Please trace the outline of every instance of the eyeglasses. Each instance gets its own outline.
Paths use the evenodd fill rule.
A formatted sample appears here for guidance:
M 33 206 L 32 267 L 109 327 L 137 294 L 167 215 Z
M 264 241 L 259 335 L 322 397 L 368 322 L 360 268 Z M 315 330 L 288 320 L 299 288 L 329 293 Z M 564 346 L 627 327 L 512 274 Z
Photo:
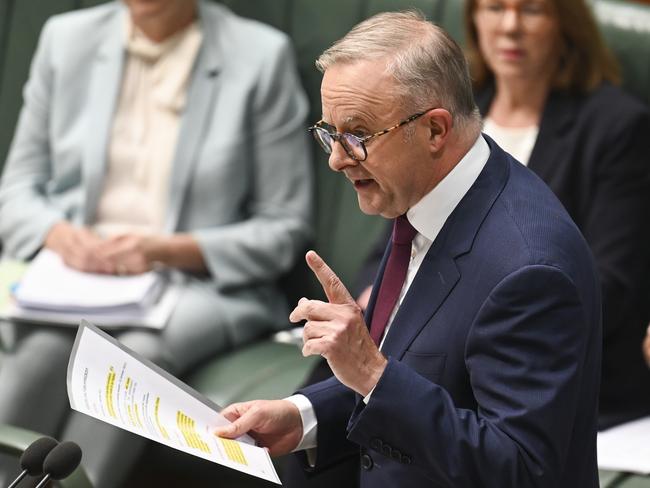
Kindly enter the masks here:
M 388 128 L 366 136 L 361 137 L 347 132 L 339 133 L 330 125 L 321 120 L 308 129 L 327 154 L 331 154 L 333 144 L 336 140 L 341 144 L 348 156 L 354 160 L 361 162 L 367 160 L 367 151 L 366 146 L 371 140 L 388 133 L 400 127 L 413 121 L 433 109 L 433 107 L 424 111 L 416 113 Z
M 495 24 L 501 23 L 506 12 L 513 10 L 524 26 L 535 26 L 541 21 L 547 18 L 551 12 L 548 5 L 539 1 L 527 1 L 523 2 L 518 5 L 506 5 L 505 2 L 497 0 L 489 0 L 478 3 L 477 11 L 486 21 Z

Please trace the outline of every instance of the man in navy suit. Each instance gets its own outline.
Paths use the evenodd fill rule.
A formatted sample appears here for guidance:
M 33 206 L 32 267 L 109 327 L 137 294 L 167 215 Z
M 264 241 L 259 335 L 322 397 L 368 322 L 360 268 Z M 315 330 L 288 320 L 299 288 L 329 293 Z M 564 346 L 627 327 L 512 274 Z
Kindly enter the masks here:
M 234 423 L 216 433 L 229 438 L 249 432 L 274 455 L 297 450 L 306 469 L 316 472 L 356 455 L 360 461 L 360 486 L 365 487 L 597 488 L 596 431 L 601 339 L 599 284 L 585 240 L 551 191 L 533 174 L 482 134 L 463 55 L 458 46 L 441 30 L 413 12 L 382 14 L 362 22 L 321 56 L 323 119 L 310 129 L 330 156 L 329 167 L 344 174 L 355 188 L 362 211 L 395 220 L 395 230 L 383 260 L 365 318 L 343 284 L 315 252 L 307 253 L 307 262 L 323 286 L 329 301 L 301 299 L 290 317 L 293 322 L 305 321 L 303 354 L 324 356 L 336 377 L 304 389 L 287 400 L 235 403 L 222 412 Z

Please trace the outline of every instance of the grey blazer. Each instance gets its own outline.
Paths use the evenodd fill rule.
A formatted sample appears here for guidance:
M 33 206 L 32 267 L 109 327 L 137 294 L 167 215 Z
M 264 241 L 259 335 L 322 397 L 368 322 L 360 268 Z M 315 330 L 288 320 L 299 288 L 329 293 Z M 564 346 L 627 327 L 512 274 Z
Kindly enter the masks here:
M 274 280 L 288 269 L 307 238 L 311 199 L 311 175 L 305 129 L 307 103 L 298 80 L 288 39 L 273 28 L 238 17 L 220 5 L 200 3 L 200 24 L 204 38 L 193 72 L 172 170 L 166 232 L 191 232 L 200 244 L 217 288 L 221 291 Z M 6 255 L 27 259 L 39 249 L 51 225 L 64 218 L 79 224 L 92 224 L 107 165 L 107 144 L 121 81 L 125 53 L 123 36 L 125 8 L 118 2 L 54 17 L 44 27 L 24 95 L 25 101 L 0 188 L 0 234 Z

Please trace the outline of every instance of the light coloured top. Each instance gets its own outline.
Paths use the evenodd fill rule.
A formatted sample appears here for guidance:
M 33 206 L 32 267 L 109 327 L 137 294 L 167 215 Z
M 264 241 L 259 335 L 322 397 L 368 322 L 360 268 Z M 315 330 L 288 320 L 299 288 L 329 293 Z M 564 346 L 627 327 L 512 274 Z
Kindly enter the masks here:
M 523 164 L 527 166 L 540 129 L 538 125 L 534 125 L 526 127 L 505 127 L 497 124 L 489 117 L 484 118 L 484 126 L 483 131 L 493 139 L 507 152 Z
M 414 238 L 412 245 L 412 250 L 406 278 L 397 302 L 388 322 L 385 332 L 380 345 L 380 350 L 390 330 L 392 322 L 416 275 L 430 247 L 447 220 L 458 204 L 474 183 L 485 166 L 490 154 L 489 146 L 483 137 L 479 136 L 477 140 L 469 151 L 444 179 L 407 212 L 407 217 L 409 221 L 418 232 Z M 296 450 L 310 449 L 316 447 L 317 431 L 317 421 L 313 407 L 305 395 L 293 395 L 287 399 L 295 404 L 300 411 L 303 427 L 303 437 Z M 363 399 L 368 404 L 372 391 Z M 308 456 L 310 463 L 313 457 L 308 451 Z
M 108 166 L 104 185 L 97 209 L 95 229 L 100 235 L 108 236 L 125 233 L 154 234 L 162 232 L 168 204 L 169 177 L 176 147 L 182 113 L 185 107 L 189 79 L 202 39 L 202 34 L 196 22 L 161 43 L 157 43 L 147 38 L 132 22 L 127 13 L 126 58 L 121 90 L 113 123 L 108 152 Z

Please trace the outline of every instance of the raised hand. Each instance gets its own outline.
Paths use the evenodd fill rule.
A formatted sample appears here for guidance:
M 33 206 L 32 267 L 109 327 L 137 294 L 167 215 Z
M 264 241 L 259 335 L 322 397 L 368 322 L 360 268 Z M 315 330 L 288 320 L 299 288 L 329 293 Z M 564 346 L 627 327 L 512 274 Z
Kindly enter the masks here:
M 306 321 L 303 332 L 303 355 L 320 355 L 325 358 L 336 377 L 345 385 L 364 396 L 372 390 L 383 373 L 387 362 L 371 338 L 363 318 L 362 311 L 338 277 L 324 261 L 313 251 L 309 251 L 306 256 L 307 263 L 316 276 L 328 298 L 328 302 L 301 298 L 289 317 L 292 322 Z

